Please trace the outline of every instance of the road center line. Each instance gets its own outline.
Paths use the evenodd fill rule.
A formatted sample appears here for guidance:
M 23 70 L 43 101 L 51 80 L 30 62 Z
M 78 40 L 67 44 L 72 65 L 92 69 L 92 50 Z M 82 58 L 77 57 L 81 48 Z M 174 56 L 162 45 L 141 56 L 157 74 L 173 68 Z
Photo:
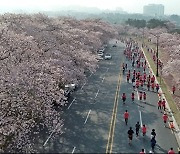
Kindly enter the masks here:
M 71 103 L 68 107 L 67 109 L 69 109 L 74 101 L 77 99 L 75 98 L 74 98 Z
M 72 151 L 72 154 L 73 154 L 76 148 L 75 146 Z
M 84 123 L 85 125 L 90 114 L 91 110 L 90 109 L 87 115 L 86 120 L 85 119 Z
M 141 111 L 139 111 L 140 117 L 140 122 L 142 128 L 142 116 Z
M 99 92 L 99 88 L 95 96 L 95 100 L 97 97 Z

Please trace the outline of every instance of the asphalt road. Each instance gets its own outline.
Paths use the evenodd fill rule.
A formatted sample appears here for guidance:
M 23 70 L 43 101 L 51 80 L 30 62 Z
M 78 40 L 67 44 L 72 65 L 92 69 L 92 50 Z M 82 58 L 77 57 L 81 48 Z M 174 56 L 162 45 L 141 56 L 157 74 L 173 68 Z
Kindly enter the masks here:
M 110 52 L 112 55 L 112 60 L 105 60 L 101 61 L 97 72 L 93 74 L 89 74 L 88 81 L 75 93 L 71 99 L 72 103 L 69 103 L 69 105 L 62 116 L 65 120 L 64 129 L 65 133 L 54 140 L 49 140 L 44 149 L 43 152 L 60 153 L 105 153 L 106 151 L 109 135 L 110 127 L 113 131 L 113 142 L 109 142 L 109 146 L 112 146 L 112 153 L 138 153 L 144 147 L 148 152 L 150 149 L 150 133 L 153 128 L 156 129 L 157 136 L 156 138 L 158 146 L 154 151 L 162 153 L 166 152 L 171 146 L 177 151 L 178 146 L 175 138 L 172 132 L 168 128 L 164 128 L 162 118 L 162 114 L 157 109 L 157 102 L 158 98 L 156 93 L 151 92 L 147 92 L 147 103 L 145 104 L 139 101 L 136 93 L 135 101 L 134 105 L 131 101 L 132 84 L 126 82 L 126 76 L 120 75 L 121 69 L 121 64 L 126 61 L 126 60 L 123 54 L 124 45 L 118 41 L 117 47 L 112 47 L 112 45 L 116 43 L 112 41 L 106 52 Z M 147 136 L 143 138 L 142 135 L 138 138 L 134 137 L 133 139 L 132 146 L 129 146 L 128 141 L 127 132 L 130 126 L 134 127 L 136 122 L 140 120 L 140 113 L 142 118 L 142 123 L 147 125 L 148 131 Z M 113 109 L 115 102 L 117 103 L 117 114 L 113 115 L 115 118 L 113 130 L 110 126 L 112 118 Z M 129 111 L 130 115 L 128 126 L 125 126 L 123 114 L 126 109 Z M 122 105 L 121 96 L 124 91 L 127 95 L 126 105 Z M 121 80 L 119 90 L 117 90 L 118 79 Z M 132 69 L 129 62 L 127 61 L 129 68 L 127 69 Z

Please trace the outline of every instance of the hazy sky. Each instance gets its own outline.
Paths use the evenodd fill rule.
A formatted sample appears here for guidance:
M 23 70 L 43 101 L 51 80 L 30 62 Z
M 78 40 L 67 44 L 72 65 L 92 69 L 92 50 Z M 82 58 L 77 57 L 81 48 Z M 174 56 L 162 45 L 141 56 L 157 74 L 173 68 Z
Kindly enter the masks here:
M 179 14 L 180 16 L 180 0 L 0 0 L 0 10 L 3 11 L 9 11 L 17 9 L 25 10 L 23 9 L 36 10 L 45 10 L 43 11 L 51 10 L 54 8 L 56 8 L 69 5 L 75 5 L 93 7 L 97 7 L 101 9 L 115 9 L 116 7 L 120 7 L 125 11 L 132 13 L 142 13 L 143 11 L 143 6 L 149 4 L 163 4 L 165 7 L 165 14 Z

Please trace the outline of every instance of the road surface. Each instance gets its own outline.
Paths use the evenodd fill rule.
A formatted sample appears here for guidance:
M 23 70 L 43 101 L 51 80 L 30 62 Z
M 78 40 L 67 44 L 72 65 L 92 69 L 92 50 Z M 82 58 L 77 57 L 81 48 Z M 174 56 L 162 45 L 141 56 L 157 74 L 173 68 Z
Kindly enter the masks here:
M 103 153 L 107 152 L 120 153 L 139 153 L 142 148 L 145 148 L 147 153 L 150 149 L 150 134 L 153 127 L 156 131 L 157 146 L 154 150 L 158 153 L 164 153 L 168 151 L 170 147 L 174 147 L 174 149 L 177 153 L 177 142 L 173 133 L 170 129 L 164 127 L 162 119 L 162 113 L 157 110 L 157 104 L 158 98 L 157 93 L 146 91 L 146 87 L 144 89 L 147 93 L 147 103 L 140 102 L 137 97 L 138 91 L 135 91 L 135 103 L 131 102 L 132 83 L 126 83 L 126 75 L 122 75 L 121 65 L 124 62 L 128 64 L 128 69 L 134 70 L 133 69 L 129 60 L 128 62 L 123 54 L 123 51 L 125 47 L 119 40 L 116 47 L 111 47 L 116 41 L 111 41 L 106 51 L 112 54 L 112 60 L 105 60 L 101 61 L 97 72 L 88 76 L 88 81 L 83 84 L 73 96 L 67 108 L 64 112 L 62 116 L 65 119 L 64 128 L 65 133 L 53 140 L 50 139 L 47 143 L 42 152 L 61 153 Z M 135 124 L 137 121 L 147 125 L 147 136 L 133 137 L 132 146 L 129 146 L 127 132 L 131 125 L 135 131 Z M 124 124 L 123 114 L 127 108 L 130 115 L 128 126 Z M 126 105 L 122 105 L 121 96 L 124 91 L 127 95 Z

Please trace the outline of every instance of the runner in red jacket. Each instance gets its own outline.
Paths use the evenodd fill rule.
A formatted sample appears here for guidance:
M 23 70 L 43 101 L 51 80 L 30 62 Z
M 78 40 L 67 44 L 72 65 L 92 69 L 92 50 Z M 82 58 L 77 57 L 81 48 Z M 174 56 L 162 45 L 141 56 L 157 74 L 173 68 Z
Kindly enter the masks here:
M 164 113 L 162 117 L 164 122 L 164 127 L 166 127 L 166 125 L 168 117 L 166 113 Z
M 144 135 L 145 137 L 147 130 L 147 129 L 145 125 L 145 123 L 142 128 L 143 137 Z
M 127 125 L 128 121 L 129 115 L 128 111 L 126 110 L 124 113 L 125 124 Z

